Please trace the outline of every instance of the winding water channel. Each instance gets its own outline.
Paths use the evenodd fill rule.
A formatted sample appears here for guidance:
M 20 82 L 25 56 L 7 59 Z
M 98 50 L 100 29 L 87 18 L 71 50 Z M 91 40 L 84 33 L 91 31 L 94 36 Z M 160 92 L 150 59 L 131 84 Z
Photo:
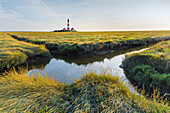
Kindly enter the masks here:
M 75 77 L 77 79 L 78 79 L 82 78 L 81 77 L 84 73 L 88 73 L 92 71 L 98 73 L 98 74 L 103 73 L 103 72 L 112 74 L 114 76 L 119 76 L 121 81 L 122 81 L 128 85 L 129 85 L 130 82 L 129 81 L 126 77 L 122 68 L 120 68 L 120 66 L 125 57 L 125 54 L 129 54 L 132 52 L 140 52 L 146 49 L 147 48 L 143 46 L 141 47 L 137 47 L 128 49 L 118 50 L 117 51 L 101 55 L 94 56 L 88 57 L 69 57 L 57 55 L 51 55 L 54 57 L 50 60 L 48 59 L 44 59 L 40 61 L 37 61 L 32 64 L 28 64 L 29 68 L 28 66 L 29 71 L 28 72 L 31 76 L 33 75 L 37 76 L 36 75 L 40 73 L 44 76 L 46 76 L 61 82 L 62 83 L 69 84 L 73 82 Z M 130 87 L 129 87 L 131 91 L 135 91 L 133 86 L 131 84 Z

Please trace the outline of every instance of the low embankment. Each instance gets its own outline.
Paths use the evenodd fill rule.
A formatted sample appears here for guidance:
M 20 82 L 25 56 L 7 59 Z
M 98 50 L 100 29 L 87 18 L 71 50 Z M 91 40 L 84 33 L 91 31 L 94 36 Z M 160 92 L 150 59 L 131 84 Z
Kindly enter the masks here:
M 150 38 L 146 38 L 128 39 L 129 38 L 122 40 L 122 39 L 118 41 L 112 40 L 107 39 L 101 42 L 95 42 L 95 41 L 90 43 L 86 42 L 76 43 L 69 43 L 61 42 L 63 43 L 54 42 L 42 41 L 36 39 L 20 37 L 16 35 L 10 35 L 14 38 L 18 40 L 32 43 L 37 44 L 45 44 L 45 47 L 51 52 L 56 54 L 67 55 L 73 55 L 84 56 L 100 54 L 109 52 L 115 50 L 120 49 L 137 46 L 144 45 L 154 44 L 155 43 L 166 40 L 170 40 L 170 36 L 154 37 Z M 40 37 L 39 39 L 41 39 Z
M 58 54 L 67 55 L 76 55 L 80 56 L 93 55 L 104 53 L 112 51 L 116 49 L 121 49 L 136 46 L 151 44 L 159 42 L 165 40 L 169 40 L 170 38 L 170 32 L 168 31 L 161 31 L 149 32 L 144 32 L 140 31 L 142 32 L 97 32 L 99 33 L 93 32 L 86 32 L 66 33 L 56 33 L 44 32 L 40 33 L 36 32 L 30 33 L 32 32 L 20 33 L 14 33 L 16 32 L 9 33 L 11 36 L 18 40 L 32 43 L 37 44 L 44 44 L 48 50 L 49 50 L 54 53 Z M 160 36 L 161 37 L 156 37 L 156 36 Z
M 127 55 L 125 60 L 123 62 L 123 67 L 125 71 L 126 75 L 130 80 L 133 84 L 138 86 L 142 89 L 144 85 L 145 90 L 149 92 L 149 93 L 153 93 L 153 90 L 158 88 L 161 94 L 162 95 L 166 94 L 166 97 L 170 98 L 170 41 L 163 41 L 153 46 L 149 49 L 145 51 L 140 53 Z
M 43 45 L 41 46 L 29 43 L 23 42 L 24 41 L 19 41 L 10 36 L 5 33 L 1 32 L 0 35 L 0 49 L 1 47 L 0 52 L 0 72 L 11 67 L 19 65 L 26 62 L 28 59 L 36 56 L 50 56 L 50 54 L 49 52 Z
M 154 94 L 153 96 L 153 100 L 149 100 L 144 97 L 139 95 L 135 95 L 131 93 L 126 85 L 119 81 L 119 78 L 112 75 L 108 75 L 104 74 L 97 75 L 96 73 L 91 73 L 83 75 L 81 79 L 76 81 L 69 85 L 62 84 L 58 82 L 48 78 L 43 78 L 41 75 L 36 77 L 28 75 L 24 72 L 19 74 L 15 72 L 6 73 L 4 77 L 0 77 L 0 112 L 55 112 L 66 112 L 64 113 L 73 112 L 101 112 L 105 113 L 110 112 L 150 112 L 155 113 L 160 112 L 169 113 L 170 109 L 167 102 L 164 101 L 158 96 Z

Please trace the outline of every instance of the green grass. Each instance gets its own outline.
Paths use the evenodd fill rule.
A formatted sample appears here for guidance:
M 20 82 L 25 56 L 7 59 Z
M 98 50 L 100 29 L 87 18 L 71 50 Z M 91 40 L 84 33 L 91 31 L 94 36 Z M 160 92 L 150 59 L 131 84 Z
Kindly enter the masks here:
M 125 60 L 123 61 L 124 67 L 126 74 L 134 84 L 140 86 L 140 87 L 144 86 L 149 92 L 153 92 L 154 87 L 155 88 L 158 88 L 162 94 L 167 94 L 168 99 L 170 96 L 170 63 L 170 41 L 163 41 L 165 42 L 161 42 L 151 47 L 147 50 L 140 53 L 135 54 L 127 55 Z
M 76 81 L 69 85 L 62 84 L 51 79 L 42 77 L 41 74 L 36 77 L 26 74 L 25 71 L 18 73 L 14 71 L 9 72 L 0 77 L 0 112 L 9 112 L 13 113 L 18 112 L 143 112 L 170 112 L 169 103 L 161 97 L 158 92 L 153 92 L 149 100 L 144 96 L 132 94 L 126 85 L 119 81 L 119 78 L 111 75 L 91 73 L 83 75 L 81 79 Z M 92 51 L 98 51 L 104 49 L 112 49 L 123 46 L 134 45 L 140 45 L 155 42 L 166 38 L 162 37 L 170 35 L 170 31 L 144 32 L 138 32 L 66 32 L 62 33 L 44 32 L 0 32 L 0 70 L 6 68 L 20 64 L 26 61 L 30 57 L 37 55 L 49 55 L 49 51 L 45 49 L 44 45 L 50 50 L 56 50 L 62 54 L 81 52 L 88 53 Z M 136 83 L 143 85 L 150 86 L 150 80 L 153 86 L 163 89 L 164 92 L 169 91 L 169 54 L 169 48 L 170 41 L 162 42 L 139 54 L 135 54 L 128 56 L 124 63 L 125 69 L 128 74 L 127 75 L 137 81 Z M 150 37 L 161 37 L 154 39 Z M 143 90 L 140 94 L 144 94 Z M 34 45 L 36 44 L 43 44 L 41 45 Z M 15 35 L 12 37 L 9 35 Z M 169 37 L 166 37 L 167 40 Z
M 10 68 L 10 67 L 18 65 L 25 62 L 28 58 L 29 57 L 36 56 L 34 55 L 39 55 L 48 56 L 49 54 L 49 52 L 43 45 L 41 46 L 29 43 L 23 42 L 24 41 L 19 41 L 6 34 L 7 33 L 0 32 L 0 49 L 1 47 L 0 52 L 0 71 L 6 68 Z
M 136 32 L 138 31 L 132 32 L 134 31 L 130 32 L 129 31 L 127 32 L 70 32 L 72 33 L 68 32 L 61 33 L 57 32 L 58 33 L 52 32 L 9 32 L 9 34 L 18 36 L 19 38 L 23 38 L 23 39 L 35 42 L 43 42 L 61 44 L 82 44 L 87 43 L 85 44 L 94 43 L 100 43 L 112 41 L 121 41 L 137 39 L 141 39 L 155 37 L 170 36 L 170 31 L 142 31 Z
M 76 81 L 69 85 L 62 84 L 49 78 L 45 78 L 40 75 L 36 77 L 31 77 L 24 72 L 19 74 L 15 71 L 5 74 L 5 76 L 0 78 L 0 112 L 13 112 L 11 113 L 20 112 L 78 112 L 88 112 L 86 113 L 95 112 L 142 112 L 140 113 L 147 112 L 160 112 L 169 113 L 170 109 L 167 102 L 163 101 L 158 95 L 153 94 L 152 97 L 153 100 L 149 100 L 142 96 L 132 94 L 129 89 L 126 85 L 119 81 L 119 78 L 111 75 L 101 74 L 98 75 L 95 73 L 84 74 L 81 79 Z
M 145 45 L 145 44 L 157 42 L 164 39 L 170 39 L 170 31 L 129 31 L 127 32 L 6 32 L 11 35 L 15 38 L 19 40 L 37 44 L 45 44 L 47 49 L 51 50 L 56 51 L 61 54 L 65 54 L 70 53 L 73 55 L 77 53 L 85 54 L 91 52 L 102 50 L 117 49 L 115 48 L 127 46 Z M 156 39 L 152 38 L 150 37 L 157 37 Z

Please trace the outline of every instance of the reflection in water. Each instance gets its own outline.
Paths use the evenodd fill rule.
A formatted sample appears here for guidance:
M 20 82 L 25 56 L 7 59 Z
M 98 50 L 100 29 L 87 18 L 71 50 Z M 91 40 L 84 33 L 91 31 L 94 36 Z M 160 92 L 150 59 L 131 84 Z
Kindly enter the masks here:
M 112 59 L 113 57 L 118 55 L 127 53 L 132 51 L 136 51 L 146 47 L 148 46 L 139 46 L 141 47 L 129 48 L 121 50 L 116 50 L 118 51 L 108 53 L 101 55 L 92 56 L 88 57 L 73 57 L 58 55 L 52 54 L 54 58 L 63 60 L 68 63 L 70 64 L 74 63 L 78 65 L 86 65 L 90 63 L 93 63 L 99 61 L 99 62 L 102 61 L 107 58 L 108 59 Z
M 33 75 L 37 73 L 41 73 L 45 75 L 51 75 L 52 79 L 54 76 L 56 80 L 59 80 L 59 78 L 61 82 L 65 82 L 67 84 L 71 83 L 74 79 L 75 78 L 80 79 L 81 75 L 86 72 L 91 72 L 92 70 L 98 73 L 103 72 L 101 71 L 106 71 L 107 73 L 111 72 L 115 72 L 111 74 L 122 75 L 123 75 L 123 71 L 119 66 L 122 62 L 122 61 L 125 56 L 126 55 L 121 55 L 117 56 L 113 57 L 115 58 L 109 59 L 106 58 L 102 61 L 100 61 L 91 63 L 84 65 L 78 65 L 75 63 L 68 63 L 63 60 L 58 59 L 54 58 L 44 67 L 46 68 L 42 70 L 36 69 L 32 69 L 34 70 L 29 71 L 29 74 Z M 117 74 L 118 73 L 120 74 Z
M 42 73 L 43 76 L 47 76 L 63 83 L 69 84 L 73 82 L 74 80 L 74 78 L 79 79 L 85 72 L 88 73 L 92 71 L 93 71 L 99 74 L 103 72 L 110 73 L 115 76 L 119 76 L 121 79 L 121 81 L 126 82 L 124 83 L 129 84 L 129 82 L 125 75 L 124 76 L 123 68 L 122 70 L 119 66 L 123 63 L 122 62 L 125 57 L 125 53 L 127 53 L 131 51 L 138 50 L 139 50 L 145 47 L 135 47 L 137 48 L 130 49 L 126 49 L 113 52 L 102 55 L 87 57 L 83 57 L 85 58 L 79 57 L 73 58 L 56 55 L 53 55 L 54 59 L 53 57 L 50 61 L 46 61 L 45 60 L 39 64 L 37 68 L 35 64 L 32 65 L 34 65 L 36 69 L 33 69 L 28 72 L 31 75 L 35 75 L 39 73 Z M 40 67 L 42 68 L 42 66 L 45 61 L 45 64 L 48 62 L 49 62 L 44 68 L 42 69 L 39 68 Z M 130 86 L 130 90 L 134 90 L 133 86 Z
M 19 65 L 21 66 L 16 67 L 16 70 L 20 71 L 18 70 L 22 69 L 26 69 L 25 68 L 29 70 L 27 71 L 30 71 L 34 69 L 45 70 L 46 65 L 49 64 L 49 63 L 51 59 L 49 58 L 40 58 L 42 59 L 39 58 L 35 60 L 34 58 L 34 61 L 29 62 L 25 64 Z

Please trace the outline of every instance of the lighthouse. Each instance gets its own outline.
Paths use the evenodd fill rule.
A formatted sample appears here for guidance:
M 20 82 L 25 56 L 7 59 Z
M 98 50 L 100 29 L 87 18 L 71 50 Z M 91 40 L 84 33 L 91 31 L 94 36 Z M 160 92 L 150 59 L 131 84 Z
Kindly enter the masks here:
M 67 29 L 69 32 L 70 29 L 69 18 L 67 21 Z
M 76 32 L 76 30 L 72 27 L 70 30 L 70 22 L 69 24 L 70 20 L 68 18 L 67 20 L 67 28 L 64 28 L 60 30 L 54 30 L 54 32 Z

